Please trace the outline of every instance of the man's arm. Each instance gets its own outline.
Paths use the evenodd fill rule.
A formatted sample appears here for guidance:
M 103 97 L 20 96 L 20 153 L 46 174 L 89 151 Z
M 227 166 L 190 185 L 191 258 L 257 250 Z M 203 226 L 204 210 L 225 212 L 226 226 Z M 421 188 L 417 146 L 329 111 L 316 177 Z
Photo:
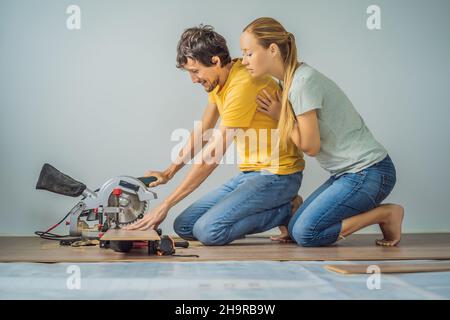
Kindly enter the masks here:
M 193 164 L 191 169 L 178 187 L 159 205 L 138 222 L 123 229 L 132 230 L 145 230 L 149 228 L 154 228 L 155 230 L 166 217 L 170 209 L 200 186 L 203 181 L 210 175 L 219 164 L 228 147 L 233 141 L 233 137 L 236 135 L 237 129 L 220 126 L 218 130 L 211 138 L 202 153 L 201 163 Z
M 216 134 L 211 137 L 209 143 L 203 151 L 202 156 L 201 163 L 197 164 L 194 164 L 183 181 L 168 198 L 164 201 L 170 208 L 172 207 L 191 193 L 200 186 L 203 181 L 210 175 L 219 164 L 230 144 L 231 144 L 236 133 L 236 129 L 221 126 Z
M 215 103 L 209 102 L 204 111 L 201 121 L 201 125 L 195 128 L 191 132 L 190 137 L 183 148 L 180 151 L 175 161 L 165 170 L 161 172 L 155 171 L 150 171 L 145 174 L 145 176 L 153 176 L 157 178 L 157 180 L 149 184 L 150 187 L 154 187 L 158 185 L 167 183 L 177 172 L 183 168 L 185 164 L 193 158 L 206 144 L 208 140 L 203 141 L 203 134 L 208 130 L 214 128 L 219 117 L 219 113 Z

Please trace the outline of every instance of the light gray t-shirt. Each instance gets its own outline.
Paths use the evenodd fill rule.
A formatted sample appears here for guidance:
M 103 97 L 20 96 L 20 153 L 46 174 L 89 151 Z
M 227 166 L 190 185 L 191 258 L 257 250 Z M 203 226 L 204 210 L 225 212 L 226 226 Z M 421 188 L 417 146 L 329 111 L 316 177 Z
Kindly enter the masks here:
M 301 115 L 316 108 L 320 132 L 321 148 L 316 157 L 321 166 L 332 174 L 337 176 L 347 173 L 353 173 L 358 172 L 384 159 L 387 155 L 387 151 L 373 136 L 351 102 L 342 90 L 331 80 L 304 62 L 295 72 L 289 93 L 289 99 L 296 115 Z

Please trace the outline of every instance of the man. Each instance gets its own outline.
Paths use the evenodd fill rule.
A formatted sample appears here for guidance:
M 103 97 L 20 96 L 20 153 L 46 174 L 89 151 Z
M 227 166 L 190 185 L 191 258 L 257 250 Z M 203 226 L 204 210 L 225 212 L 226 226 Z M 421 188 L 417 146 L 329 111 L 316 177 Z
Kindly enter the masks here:
M 239 168 L 241 172 L 220 187 L 201 198 L 186 209 L 174 221 L 174 230 L 181 237 L 187 240 L 198 240 L 207 245 L 225 245 L 248 234 L 263 232 L 278 226 L 287 226 L 294 206 L 299 206 L 297 193 L 301 183 L 304 161 L 301 153 L 291 144 L 285 151 L 271 146 L 274 140 L 273 133 L 277 127 L 277 122 L 266 115 L 256 111 L 257 107 L 256 99 L 258 94 L 264 90 L 274 93 L 278 87 L 274 80 L 268 77 L 253 79 L 239 59 L 231 60 L 225 39 L 209 26 L 200 26 L 185 30 L 177 46 L 177 67 L 189 72 L 192 82 L 201 84 L 208 93 L 208 103 L 203 115 L 200 127 L 192 131 L 190 138 L 179 154 L 177 159 L 163 172 L 148 172 L 146 176 L 156 176 L 158 180 L 148 186 L 152 187 L 166 183 L 190 160 L 202 149 L 201 161 L 193 164 L 191 169 L 183 181 L 161 204 L 146 215 L 143 219 L 127 228 L 131 230 L 140 230 L 157 227 L 165 218 L 172 207 L 191 193 L 209 176 L 218 165 L 223 154 L 234 138 L 241 161 Z M 221 120 L 217 133 L 206 142 L 203 138 L 204 132 L 215 127 L 220 116 Z M 201 149 L 195 144 L 201 141 Z

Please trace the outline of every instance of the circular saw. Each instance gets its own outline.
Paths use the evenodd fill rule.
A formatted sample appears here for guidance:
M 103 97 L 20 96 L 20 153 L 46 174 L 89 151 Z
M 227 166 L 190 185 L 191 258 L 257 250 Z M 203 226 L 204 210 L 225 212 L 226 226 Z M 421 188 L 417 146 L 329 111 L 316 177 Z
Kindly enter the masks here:
M 119 207 L 123 209 L 119 212 L 117 224 L 124 225 L 133 223 L 137 221 L 141 217 L 145 214 L 148 206 L 146 201 L 140 201 L 136 194 L 128 191 L 124 191 L 119 197 Z M 116 204 L 115 194 L 111 193 L 108 200 L 108 207 L 112 207 Z
M 148 210 L 150 201 L 157 198 L 157 194 L 148 188 L 148 184 L 156 180 L 156 177 L 143 177 L 137 178 L 129 176 L 119 176 L 112 178 L 107 181 L 99 188 L 93 191 L 84 184 L 59 171 L 47 162 L 42 168 L 36 187 L 36 189 L 46 190 L 51 192 L 73 197 L 77 197 L 82 196 L 82 199 L 71 209 L 69 213 L 70 236 L 80 236 L 84 238 L 99 238 L 99 234 L 112 227 L 119 228 L 124 225 L 131 224 L 142 218 Z M 89 223 L 95 221 L 99 222 L 93 228 Z

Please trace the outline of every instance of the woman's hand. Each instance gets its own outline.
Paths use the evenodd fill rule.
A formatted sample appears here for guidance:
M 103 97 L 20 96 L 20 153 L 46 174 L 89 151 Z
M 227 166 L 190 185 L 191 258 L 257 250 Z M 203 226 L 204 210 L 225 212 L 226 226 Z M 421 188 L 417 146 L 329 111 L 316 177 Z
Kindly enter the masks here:
M 154 181 L 148 184 L 149 187 L 155 187 L 161 184 L 166 184 L 170 179 L 169 175 L 167 173 L 158 171 L 149 171 L 145 173 L 144 177 L 148 177 L 152 176 L 156 178 L 157 180 Z
M 137 222 L 128 226 L 123 227 L 123 229 L 128 230 L 146 230 L 150 228 L 157 229 L 159 225 L 163 222 L 167 215 L 169 211 L 169 207 L 165 203 L 161 203 L 161 204 L 146 214 L 145 214 L 143 218 Z
M 258 106 L 257 110 L 269 116 L 273 119 L 277 121 L 278 121 L 280 117 L 281 107 L 281 93 L 278 89 L 275 96 L 271 96 L 265 89 L 257 95 L 257 102 Z

